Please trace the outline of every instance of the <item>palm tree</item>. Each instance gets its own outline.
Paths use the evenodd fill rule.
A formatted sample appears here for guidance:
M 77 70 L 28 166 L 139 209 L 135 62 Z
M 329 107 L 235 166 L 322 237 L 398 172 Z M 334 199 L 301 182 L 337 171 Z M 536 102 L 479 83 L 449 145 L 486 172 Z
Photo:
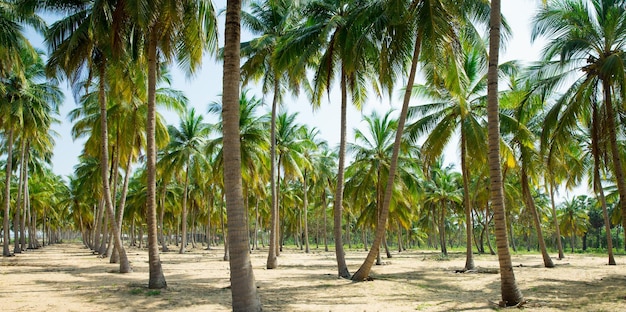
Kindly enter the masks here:
M 372 75 L 379 59 L 375 39 L 369 36 L 371 29 L 368 25 L 372 22 L 369 18 L 375 15 L 368 15 L 370 9 L 377 6 L 377 2 L 337 0 L 321 0 L 309 2 L 302 15 L 308 17 L 304 23 L 286 36 L 277 51 L 278 66 L 282 68 L 290 65 L 296 68 L 304 68 L 315 60 L 315 66 L 312 101 L 314 106 L 318 106 L 323 96 L 338 77 L 341 94 L 341 117 L 338 173 L 334 202 L 334 223 L 335 251 L 339 277 L 350 278 L 350 274 L 346 265 L 342 239 L 342 226 L 343 192 L 347 127 L 346 115 L 348 100 L 348 92 L 351 92 L 352 103 L 358 108 L 365 100 L 367 95 L 365 84 L 368 80 L 375 81 Z
M 271 177 L 270 177 L 272 200 L 270 234 L 270 245 L 266 267 L 272 269 L 277 267 L 278 229 L 278 201 L 276 177 L 277 173 L 276 154 L 276 114 L 282 100 L 283 90 L 286 80 L 290 80 L 295 93 L 298 89 L 294 84 L 294 77 L 302 77 L 306 75 L 293 74 L 289 77 L 287 68 L 279 68 L 275 63 L 274 56 L 278 43 L 295 24 L 298 10 L 297 2 L 281 0 L 270 0 L 261 4 L 256 2 L 250 3 L 251 13 L 242 12 L 242 23 L 253 32 L 260 36 L 241 45 L 241 50 L 242 57 L 247 57 L 246 61 L 242 66 L 242 73 L 245 83 L 250 80 L 257 80 L 262 79 L 262 91 L 267 94 L 272 88 L 273 96 L 271 114 L 270 163 Z
M 574 252 L 575 247 L 576 235 L 581 236 L 587 232 L 589 217 L 587 213 L 587 207 L 593 204 L 591 199 L 584 195 L 580 195 L 570 200 L 568 200 L 561 206 L 560 215 L 561 232 L 565 235 L 570 237 L 570 243 L 571 251 Z
M 98 101 L 100 108 L 100 164 L 104 201 L 108 218 L 112 226 L 114 243 L 120 257 L 120 273 L 132 272 L 121 238 L 121 224 L 117 224 L 113 204 L 109 181 L 109 156 L 108 152 L 109 140 L 107 120 L 106 77 L 107 63 L 113 59 L 114 50 L 120 49 L 116 41 L 118 33 L 115 22 L 106 17 L 112 11 L 121 9 L 112 2 L 104 1 L 84 1 L 68 4 L 63 1 L 52 3 L 51 9 L 66 10 L 72 13 L 66 18 L 54 23 L 46 36 L 46 40 L 52 53 L 48 61 L 49 74 L 52 75 L 57 72 L 63 73 L 74 82 L 78 82 L 85 70 L 89 76 L 87 83 L 84 87 L 88 90 L 92 75 L 98 77 Z
M 415 81 L 417 66 L 420 60 L 423 43 L 427 58 L 432 60 L 441 55 L 454 55 L 449 51 L 445 51 L 456 36 L 452 20 L 461 23 L 468 21 L 468 16 L 473 15 L 478 20 L 484 19 L 486 11 L 484 3 L 480 1 L 466 1 L 452 5 L 448 5 L 442 1 L 428 1 L 411 2 L 399 1 L 389 1 L 389 11 L 379 16 L 388 18 L 391 23 L 383 23 L 383 25 L 389 24 L 388 29 L 381 29 L 386 34 L 393 34 L 393 40 L 389 40 L 389 45 L 382 48 L 384 60 L 387 66 L 383 66 L 383 84 L 392 89 L 395 74 L 394 69 L 405 67 L 404 61 L 410 58 L 411 62 L 406 85 L 412 86 Z M 384 230 L 392 198 L 392 193 L 400 146 L 407 116 L 409 103 L 413 88 L 407 87 L 404 92 L 403 102 L 398 122 L 398 129 L 395 140 L 390 165 L 390 169 L 380 217 L 372 247 L 365 260 L 352 279 L 356 281 L 365 280 L 369 275 L 376 253 L 384 234 Z M 469 261 L 466 266 L 473 265 Z
M 179 253 L 184 253 L 187 241 L 187 209 L 189 182 L 189 174 L 192 166 L 196 163 L 205 161 L 200 150 L 209 134 L 210 129 L 207 124 L 203 123 L 203 117 L 196 114 L 195 109 L 192 109 L 181 117 L 179 129 L 169 125 L 168 130 L 171 140 L 161 160 L 168 169 L 177 171 L 180 169 L 184 169 L 184 186 L 182 202 L 182 215 L 181 219 L 182 231 L 182 241 L 180 247 Z
M 516 73 L 512 72 L 510 76 L 509 90 L 503 98 L 503 102 L 514 110 L 514 116 L 503 116 L 503 123 L 512 128 L 504 130 L 510 133 L 510 144 L 517 150 L 519 162 L 520 180 L 522 191 L 522 198 L 525 206 L 531 213 L 545 267 L 552 268 L 554 265 L 547 251 L 541 225 L 541 219 L 531 192 L 531 181 L 537 181 L 539 175 L 542 170 L 541 165 L 543 164 L 538 151 L 535 146 L 541 131 L 542 117 L 538 112 L 545 106 L 542 97 L 531 94 L 531 81 L 518 80 Z
M 487 109 L 488 125 L 488 160 L 490 177 L 490 193 L 491 203 L 494 214 L 497 250 L 500 267 L 502 306 L 514 306 L 524 301 L 522 293 L 517 286 L 511 260 L 506 225 L 502 175 L 500 157 L 500 136 L 498 86 L 499 53 L 501 36 L 501 19 L 500 0 L 491 0 L 489 40 L 488 85 L 487 97 L 488 101 Z
M 461 169 L 463 180 L 463 204 L 465 209 L 466 237 L 466 262 L 464 270 L 472 270 L 474 266 L 472 247 L 473 231 L 472 212 L 469 183 L 471 174 L 468 158 L 473 163 L 486 161 L 484 153 L 486 149 L 486 133 L 484 129 L 484 106 L 486 86 L 487 56 L 483 46 L 465 34 L 461 39 L 461 66 L 457 65 L 456 60 L 449 61 L 439 67 L 435 61 L 425 65 L 428 85 L 417 85 L 413 87 L 418 95 L 429 97 L 438 102 L 412 107 L 409 112 L 410 116 L 418 113 L 423 117 L 406 127 L 407 133 L 414 141 L 427 131 L 430 133 L 422 147 L 427 166 L 435 159 L 441 156 L 445 147 L 458 127 L 460 134 Z
M 591 94 L 601 94 L 602 107 L 598 107 L 604 117 L 600 121 L 606 124 L 606 133 L 601 133 L 607 137 L 609 144 L 614 176 L 619 192 L 622 215 L 626 215 L 626 181 L 617 138 L 619 129 L 616 124 L 616 108 L 618 113 L 623 109 L 616 105 L 619 97 L 624 98 L 625 66 L 624 68 L 626 39 L 626 1 L 620 0 L 554 0 L 544 6 L 533 20 L 534 27 L 531 39 L 544 36 L 550 40 L 544 51 L 543 57 L 547 73 L 554 74 L 551 78 L 551 86 L 568 79 L 577 73 L 581 75 L 574 80 L 564 97 L 574 97 L 575 100 L 561 101 L 560 105 L 590 105 L 597 101 L 588 99 Z M 572 110 L 574 119 L 578 118 L 586 109 Z M 571 125 L 575 122 L 570 118 L 564 116 L 558 119 L 563 119 Z M 626 227 L 626 218 L 622 218 L 622 227 Z M 594 92 L 590 93 L 591 88 Z
M 248 251 L 249 245 L 249 239 L 246 223 L 246 209 L 243 204 L 239 118 L 240 107 L 239 103 L 240 87 L 240 23 L 241 1 L 236 0 L 227 2 L 226 14 L 223 77 L 223 106 L 222 111 L 223 127 L 224 177 L 224 185 L 228 218 L 228 236 L 230 252 L 231 281 L 232 303 L 234 311 L 262 311 L 262 306 L 256 290 L 256 285 Z
M 34 57 L 37 53 L 30 44 L 23 32 L 23 26 L 28 25 L 41 32 L 45 31 L 46 25 L 42 18 L 38 16 L 35 12 L 39 4 L 38 0 L 2 0 L 0 3 L 0 48 L 0 77 L 4 78 L 12 74 L 17 76 L 23 81 L 24 77 L 20 75 L 23 71 L 22 57 L 25 52 Z M 0 82 L 0 91 L 4 90 L 4 82 Z
M 213 6 L 211 1 L 199 0 L 175 1 L 167 0 L 152 2 L 141 0 L 123 1 L 125 11 L 132 22 L 140 28 L 144 35 L 148 72 L 148 106 L 146 132 L 147 140 L 146 158 L 147 162 L 147 186 L 148 236 L 150 271 L 149 288 L 154 289 L 166 288 L 166 282 L 162 270 L 158 250 L 156 212 L 156 159 L 155 130 L 157 70 L 157 65 L 163 60 L 169 63 L 172 58 L 176 57 L 189 73 L 193 73 L 202 60 L 203 51 L 216 52 L 217 40 L 217 23 Z

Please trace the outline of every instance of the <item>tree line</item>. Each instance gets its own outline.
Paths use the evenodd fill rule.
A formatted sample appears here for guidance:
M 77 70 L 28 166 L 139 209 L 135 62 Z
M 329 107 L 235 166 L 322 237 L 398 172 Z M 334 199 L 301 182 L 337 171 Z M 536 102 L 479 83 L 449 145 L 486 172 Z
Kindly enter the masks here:
M 313 245 L 334 246 L 339 276 L 357 281 L 368 280 L 373 263 L 381 263 L 381 250 L 391 257 L 389 243 L 394 242 L 399 252 L 407 248 L 438 248 L 446 256 L 449 247 L 465 248 L 465 271 L 474 269 L 473 252 L 499 254 L 503 305 L 516 305 L 524 300 L 514 279 L 509 249 L 539 249 L 546 267 L 554 267 L 549 251 L 557 250 L 559 259 L 564 258 L 564 237 L 571 248 L 600 248 L 608 254 L 608 264 L 615 265 L 613 246 L 626 248 L 626 184 L 624 180 L 624 43 L 626 36 L 626 2 L 614 0 L 560 0 L 543 2 L 533 20 L 532 40 L 542 37 L 548 40 L 541 59 L 531 64 L 498 61 L 499 47 L 512 33 L 500 13 L 500 1 L 394 0 L 366 1 L 322 0 L 297 2 L 284 0 L 252 1 L 242 8 L 239 1 L 227 2 L 224 47 L 219 48 L 216 9 L 211 1 L 3 0 L 0 6 L 0 126 L 3 144 L 3 256 L 9 256 L 80 234 L 83 244 L 120 265 L 120 273 L 132 272 L 124 245 L 147 246 L 149 253 L 149 288 L 166 288 L 159 255 L 175 245 L 181 254 L 188 248 L 224 246 L 224 259 L 239 269 L 232 271 L 233 310 L 261 309 L 248 254 L 267 245 L 267 269 L 276 268 L 284 244 L 294 244 L 307 253 Z M 222 99 L 208 104 L 204 112 L 191 109 L 183 92 L 172 88 L 169 68 L 175 63 L 192 75 L 206 54 L 224 62 Z M 69 113 L 73 138 L 86 138 L 83 151 L 72 175 L 67 180 L 52 173 L 50 162 L 55 139 L 51 126 L 58 122 L 63 95 L 57 83 L 69 80 L 78 106 Z M 328 101 L 341 107 L 341 134 L 338 148 L 330 147 L 315 128 L 297 122 L 284 95 L 303 93 L 314 108 L 335 87 L 341 95 Z M 366 126 L 347 138 L 346 113 L 350 103 L 359 109 L 373 93 L 379 99 L 402 89 L 402 109 L 362 116 Z M 345 264 L 345 244 L 369 250 L 361 267 L 352 275 Z M 596 196 L 580 196 L 557 205 L 554 193 L 563 186 L 570 189 L 586 183 Z M 31 27 L 44 36 L 48 53 L 33 48 L 24 34 L 24 27 Z M 460 169 L 444 165 L 442 158 L 446 145 L 459 145 Z M 272 96 L 270 112 L 261 110 L 264 103 L 245 87 L 256 86 Z M 166 125 L 157 108 L 178 112 L 179 125 Z M 241 42 L 241 26 L 253 33 L 252 40 Z M 46 12 L 60 17 L 48 26 L 41 17 Z M 217 116 L 217 123 L 204 122 L 207 115 Z

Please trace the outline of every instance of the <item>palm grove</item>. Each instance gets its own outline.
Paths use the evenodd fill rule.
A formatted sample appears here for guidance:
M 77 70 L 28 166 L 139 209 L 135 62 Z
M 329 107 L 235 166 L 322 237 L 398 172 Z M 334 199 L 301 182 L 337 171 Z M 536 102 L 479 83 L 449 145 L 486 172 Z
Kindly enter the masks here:
M 3 0 L 0 4 L 0 126 L 3 142 L 3 256 L 7 256 L 79 236 L 85 245 L 119 265 L 120 272 L 132 272 L 124 249 L 134 246 L 149 248 L 149 288 L 166 288 L 158 254 L 175 246 L 181 254 L 188 248 L 224 248 L 224 260 L 241 269 L 232 273 L 234 310 L 261 309 L 248 256 L 249 252 L 268 252 L 267 269 L 277 268 L 285 244 L 309 253 L 311 248 L 334 248 L 339 276 L 357 281 L 367 280 L 373 263 L 409 248 L 437 248 L 445 256 L 450 248 L 464 248 L 466 255 L 465 271 L 474 269 L 473 252 L 499 254 L 504 304 L 515 305 L 522 301 L 511 267 L 509 249 L 539 249 L 546 267 L 554 267 L 549 251 L 563 258 L 565 250 L 595 248 L 608 254 L 608 264 L 615 264 L 613 249 L 626 248 L 625 120 L 625 89 L 626 0 L 560 0 L 543 2 L 533 20 L 532 39 L 547 39 L 541 59 L 531 64 L 498 62 L 498 50 L 513 32 L 500 15 L 500 1 L 394 0 L 367 1 L 329 0 L 305 1 L 270 0 L 245 3 L 227 1 L 224 48 L 219 49 L 216 8 L 211 1 L 127 1 Z M 192 110 L 183 92 L 172 88 L 169 68 L 176 64 L 192 76 L 205 55 L 224 62 L 223 94 L 203 111 Z M 86 139 L 75 173 L 65 179 L 52 173 L 50 161 L 55 140 L 51 125 L 58 123 L 63 94 L 57 86 L 61 80 L 70 81 L 77 106 L 70 113 L 73 137 Z M 314 109 L 326 99 L 341 112 L 340 145 L 335 149 L 321 138 L 319 130 L 297 122 L 297 115 L 289 112 L 290 96 L 304 96 Z M 401 92 L 402 109 L 362 116 L 365 126 L 347 138 L 346 108 L 397 96 Z M 370 250 L 362 265 L 353 275 L 345 264 L 345 248 Z M 558 189 L 588 185 L 595 196 L 582 195 L 558 204 L 554 200 Z M 43 34 L 49 53 L 33 48 L 23 33 L 27 26 Z M 447 145 L 458 145 L 460 168 L 444 165 L 442 156 Z M 166 125 L 157 108 L 173 110 L 180 115 L 179 125 Z M 252 39 L 241 43 L 240 26 L 253 34 Z M 49 14 L 60 17 L 49 25 L 37 14 Z M 262 100 L 245 86 L 258 88 L 266 95 Z M 326 96 L 336 88 L 339 98 Z

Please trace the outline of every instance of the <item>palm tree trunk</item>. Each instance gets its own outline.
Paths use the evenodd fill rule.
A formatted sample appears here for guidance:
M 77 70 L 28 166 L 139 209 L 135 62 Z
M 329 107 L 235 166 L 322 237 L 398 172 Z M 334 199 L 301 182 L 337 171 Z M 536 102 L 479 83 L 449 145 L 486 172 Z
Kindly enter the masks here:
M 488 152 L 490 179 L 490 197 L 493 209 L 496 229 L 496 243 L 500 269 L 502 302 L 501 305 L 506 306 L 514 306 L 524 301 L 523 296 L 517 285 L 512 265 L 508 242 L 503 191 L 502 174 L 500 166 L 500 156 L 499 115 L 498 90 L 498 72 L 500 40 L 501 11 L 500 6 L 500 0 L 491 0 L 490 25 L 488 74 L 488 104 L 487 108 L 488 122 L 488 144 L 489 148 Z
M 463 196 L 466 224 L 466 260 L 464 270 L 473 270 L 475 267 L 472 248 L 473 228 L 472 211 L 469 187 L 469 167 L 467 164 L 467 147 L 466 136 L 463 125 L 461 128 L 461 164 L 463 184 L 464 191 Z
M 304 197 L 303 201 L 304 201 L 303 205 L 304 227 L 305 252 L 306 253 L 310 253 L 309 241 L 308 228 L 308 216 L 307 218 L 308 212 L 308 196 L 307 180 L 307 176 L 306 171 L 305 169 L 304 180 Z
M 147 142 L 146 155 L 147 179 L 147 192 L 146 201 L 148 236 L 149 287 L 151 289 L 163 289 L 167 287 L 167 283 L 163 274 L 158 248 L 157 231 L 156 204 L 156 144 L 155 139 L 156 117 L 156 83 L 157 65 L 158 61 L 157 56 L 157 29 L 152 29 L 149 34 L 147 59 L 148 57 L 148 105 L 146 131 Z
M 613 88 L 610 81 L 603 81 L 605 106 L 607 117 L 606 115 L 607 126 L 609 134 L 609 139 L 610 143 L 612 160 L 614 168 L 614 173 L 619 194 L 620 201 L 619 199 L 622 215 L 622 227 L 626 229 L 626 180 L 624 176 L 624 171 L 622 164 L 620 150 L 617 143 L 617 138 L 615 120 L 615 114 L 612 102 L 611 88 Z M 624 231 L 624 241 L 626 242 L 626 231 Z M 626 243 L 624 245 L 624 250 L 626 250 Z
M 599 120 L 597 106 L 594 104 L 592 108 L 592 127 L 591 131 L 592 139 L 592 153 L 594 160 L 594 177 L 593 182 L 594 190 L 598 195 L 602 208 L 606 234 L 607 236 L 607 247 L 609 259 L 609 265 L 616 265 L 613 253 L 612 239 L 611 234 L 610 223 L 605 196 L 600 176 L 600 163 L 599 138 L 599 130 L 598 132 Z
M 330 251 L 329 250 L 328 246 L 327 227 L 327 211 L 326 213 L 327 204 L 326 195 L 324 190 L 324 194 L 322 196 L 322 200 L 323 206 L 322 204 L 323 216 L 323 237 L 325 249 L 326 252 Z
M 26 249 L 26 220 L 28 215 L 29 199 L 28 181 L 29 179 L 29 169 L 28 162 L 30 153 L 25 153 L 24 169 L 23 167 L 24 173 L 24 189 L 23 202 L 22 215 L 20 227 L 21 236 L 21 243 L 22 249 Z M 30 141 L 26 139 L 26 149 L 24 150 L 29 151 L 30 147 Z
M 159 211 L 158 224 L 159 234 L 162 246 L 162 252 L 166 252 L 170 250 L 167 246 L 167 242 L 165 238 L 164 231 L 164 222 L 163 222 L 165 211 L 165 199 L 167 188 L 167 183 L 164 181 L 162 181 L 163 187 L 162 185 L 162 190 L 160 198 L 160 204 Z M 209 212 L 209 219 L 210 217 L 210 210 Z
M 4 203 L 3 233 L 3 256 L 5 257 L 12 256 L 9 248 L 10 240 L 9 224 L 10 206 L 10 191 L 12 168 L 13 137 L 14 135 L 13 130 L 9 124 L 9 127 L 6 137 L 7 156 L 5 176 Z
M 20 150 L 20 160 L 18 189 L 18 193 L 15 207 L 13 223 L 15 241 L 14 239 L 14 253 L 22 253 L 22 248 L 20 245 L 20 237 L 18 237 L 23 235 L 19 230 L 20 224 L 21 210 L 23 197 L 24 177 L 24 163 L 26 148 L 26 140 L 22 137 L 22 142 Z
M 270 149 L 271 167 L 271 201 L 270 214 L 271 218 L 270 223 L 270 233 L 268 257 L 266 267 L 268 269 L 273 269 L 278 266 L 276 248 L 277 244 L 278 214 L 277 177 L 276 150 L 276 120 L 278 101 L 279 88 L 278 79 L 275 80 L 271 116 L 271 145 Z
M 180 254 L 184 254 L 187 243 L 187 220 L 188 216 L 187 201 L 189 181 L 189 171 L 190 161 L 189 156 L 186 163 L 185 176 L 183 193 L 182 206 L 182 211 L 181 222 L 182 232 L 181 243 L 179 251 Z
M 120 273 L 127 273 L 132 272 L 126 253 L 122 244 L 121 237 L 120 225 L 116 222 L 110 187 L 109 174 L 108 143 L 107 114 L 107 106 L 105 96 L 105 66 L 104 61 L 99 66 L 99 73 L 100 77 L 99 88 L 100 118 L 101 136 L 100 149 L 100 163 L 102 179 L 104 200 L 107 215 L 112 227 L 114 244 L 120 255 Z
M 561 238 L 560 228 L 557 216 L 556 207 L 554 197 L 554 184 L 551 180 L 550 185 L 550 195 L 551 201 L 552 215 L 555 228 L 555 232 L 557 237 L 557 244 L 559 256 L 558 260 L 559 259 L 560 260 L 564 258 L 564 254 L 563 249 Z
M 544 266 L 548 268 L 553 268 L 554 264 L 547 251 L 546 245 L 543 236 L 540 219 L 533 199 L 530 190 L 528 178 L 527 174 L 526 169 L 522 162 L 521 179 L 523 196 L 526 206 L 530 209 L 532 216 L 534 225 L 537 233 L 537 237 L 539 245 L 543 258 Z
M 230 253 L 231 287 L 233 311 L 262 311 L 262 306 L 256 288 L 255 280 L 248 250 L 249 246 L 249 237 L 246 231 L 246 211 L 243 202 L 239 124 L 240 62 L 240 28 L 241 0 L 228 0 L 226 12 L 224 57 L 223 66 L 223 147 L 225 157 L 224 164 L 224 185 L 228 218 L 228 236 Z
M 378 255 L 381 242 L 383 238 L 390 206 L 395 175 L 402 136 L 403 131 L 408 112 L 408 107 L 412 91 L 412 87 L 407 87 L 405 90 L 402 107 L 398 122 L 398 126 L 394 143 L 388 176 L 381 213 L 377 223 L 374 240 L 366 258 L 361 266 L 351 279 L 354 281 L 363 281 L 368 278 L 374 261 Z M 420 30 L 416 37 L 410 71 L 406 86 L 413 86 L 415 79 L 417 65 L 419 60 L 422 38 L 422 34 Z
M 126 201 L 126 196 L 128 192 L 129 179 L 131 174 L 131 169 L 132 157 L 133 156 L 129 155 L 126 165 L 122 190 L 120 197 L 120 202 L 117 208 L 117 223 L 121 225 L 122 224 Z M 112 263 L 117 263 L 119 260 L 119 252 L 115 249 L 111 256 L 110 261 Z M 122 230 L 120 225 L 120 236 Z
M 344 173 L 346 147 L 347 127 L 347 84 L 345 70 L 342 64 L 340 83 L 341 85 L 341 113 L 340 136 L 339 158 L 338 163 L 337 183 L 336 187 L 333 211 L 334 211 L 334 228 L 335 250 L 338 272 L 339 277 L 346 278 L 351 278 L 346 264 L 342 236 L 342 221 L 343 199 Z

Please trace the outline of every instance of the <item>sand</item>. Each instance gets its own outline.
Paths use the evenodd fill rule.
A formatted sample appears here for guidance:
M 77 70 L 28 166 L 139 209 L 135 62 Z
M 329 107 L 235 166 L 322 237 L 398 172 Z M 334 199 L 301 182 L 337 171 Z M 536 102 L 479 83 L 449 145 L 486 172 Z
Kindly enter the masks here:
M 127 250 L 134 272 L 127 274 L 114 273 L 120 267 L 96 256 L 79 244 L 58 244 L 19 254 L 14 257 L 0 258 L 0 311 L 231 311 L 231 299 L 228 262 L 223 261 L 223 249 L 206 250 L 198 248 L 181 255 L 174 251 L 160 254 L 168 288 L 160 291 L 147 289 L 148 275 L 147 250 L 134 248 Z M 374 281 L 355 283 L 338 277 L 334 252 L 324 252 L 321 248 L 306 254 L 298 249 L 285 250 L 279 257 L 279 268 L 272 270 L 265 269 L 267 249 L 252 252 L 251 259 L 264 311 L 485 311 L 504 310 L 496 305 L 500 300 L 500 288 L 497 257 L 490 255 L 477 255 L 475 260 L 479 273 L 455 273 L 466 261 L 463 253 L 455 253 L 446 258 L 440 257 L 437 251 L 410 251 L 394 254 L 391 259 L 383 258 L 383 265 L 373 267 Z M 524 311 L 626 311 L 626 256 L 616 256 L 617 266 L 608 266 L 606 256 L 567 254 L 564 260 L 555 260 L 556 268 L 543 268 L 540 254 L 513 256 L 514 270 L 518 284 L 527 301 L 523 306 Z M 351 272 L 356 271 L 366 255 L 364 251 L 348 250 L 346 259 Z

